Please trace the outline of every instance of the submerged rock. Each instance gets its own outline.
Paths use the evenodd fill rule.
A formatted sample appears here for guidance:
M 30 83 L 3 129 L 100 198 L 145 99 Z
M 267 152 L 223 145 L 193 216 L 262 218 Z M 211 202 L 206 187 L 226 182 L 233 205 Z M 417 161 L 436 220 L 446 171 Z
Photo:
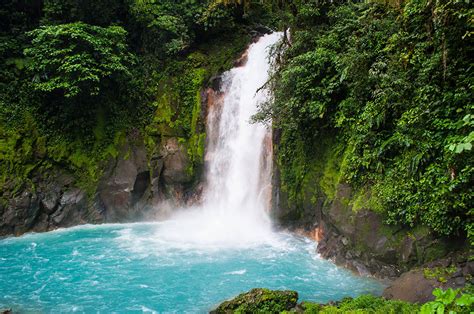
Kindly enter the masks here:
M 278 313 L 290 310 L 296 307 L 298 299 L 298 293 L 295 291 L 284 291 L 272 290 L 261 288 L 255 288 L 248 292 L 239 295 L 233 299 L 222 303 L 214 310 L 209 313 L 232 313 L 236 312 L 243 313 Z

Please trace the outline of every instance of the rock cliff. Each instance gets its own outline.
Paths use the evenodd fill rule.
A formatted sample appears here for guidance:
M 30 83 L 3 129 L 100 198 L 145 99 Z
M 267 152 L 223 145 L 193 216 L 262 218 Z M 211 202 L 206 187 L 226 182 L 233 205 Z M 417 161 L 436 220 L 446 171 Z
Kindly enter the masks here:
M 3 198 L 9 201 L 5 204 L 0 204 L 0 236 L 12 234 L 17 235 L 30 231 L 38 232 L 87 223 L 122 222 L 163 218 L 169 215 L 170 208 L 178 207 L 186 203 L 191 196 L 195 179 L 189 172 L 190 167 L 186 144 L 181 142 L 175 137 L 163 138 L 155 155 L 148 152 L 141 138 L 128 137 L 119 149 L 117 157 L 109 159 L 104 166 L 104 171 L 95 192 L 91 195 L 77 185 L 77 181 L 72 174 L 66 172 L 58 166 L 46 173 L 36 174 L 33 180 L 34 187 L 22 187 L 17 191 L 10 189 L 4 189 Z

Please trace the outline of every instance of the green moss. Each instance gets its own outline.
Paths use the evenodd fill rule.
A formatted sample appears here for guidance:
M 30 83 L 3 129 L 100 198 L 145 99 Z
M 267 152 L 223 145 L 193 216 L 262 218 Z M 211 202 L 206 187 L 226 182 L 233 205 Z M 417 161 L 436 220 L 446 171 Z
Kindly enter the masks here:
M 293 136 L 294 134 L 282 131 L 281 141 L 276 150 L 277 160 L 281 175 L 281 183 L 282 191 L 288 194 L 288 206 L 294 213 L 286 216 L 295 219 L 306 205 L 308 200 L 314 205 L 323 198 L 327 204 L 333 201 L 336 197 L 337 190 L 341 183 L 344 182 L 341 170 L 343 166 L 345 151 L 345 144 L 334 135 L 329 133 L 320 136 L 321 140 L 310 145 L 304 143 L 308 140 Z M 339 199 L 345 206 L 349 206 L 349 199 L 343 199 Z
M 197 128 L 197 125 L 200 118 L 202 103 L 201 94 L 199 89 L 196 93 L 194 106 L 192 111 L 191 124 L 191 132 L 196 132 Z
M 435 260 L 444 257 L 449 251 L 453 249 L 453 247 L 447 245 L 441 241 L 437 241 L 435 244 L 425 249 L 423 253 L 423 261 L 426 262 L 434 261 Z
M 336 194 L 336 190 L 341 178 L 340 166 L 342 157 L 341 159 L 340 147 L 336 146 L 332 149 L 331 149 L 325 157 L 325 163 L 321 179 L 319 183 L 325 195 L 331 200 L 335 198 Z
M 155 151 L 157 144 L 162 141 L 164 136 L 171 136 L 181 138 L 181 142 L 186 146 L 191 166 L 186 170 L 192 175 L 197 174 L 196 170 L 202 167 L 203 161 L 206 136 L 201 111 L 203 106 L 201 97 L 201 93 L 210 77 L 231 67 L 233 61 L 243 50 L 248 40 L 248 36 L 244 34 L 236 34 L 228 39 L 205 45 L 201 45 L 184 58 L 175 60 L 169 63 L 162 72 L 153 74 L 156 85 L 149 87 L 149 93 L 155 94 L 155 99 L 152 103 L 152 107 L 156 108 L 152 118 L 145 128 L 145 142 L 151 157 Z
M 383 213 L 384 211 L 381 200 L 377 196 L 377 194 L 373 192 L 373 187 L 361 187 L 355 192 L 351 202 L 352 209 L 355 213 L 362 209 L 366 209 L 374 211 L 378 213 Z
M 101 105 L 99 107 L 96 114 L 97 121 L 96 125 L 93 130 L 94 135 L 97 142 L 98 142 L 102 141 L 105 137 L 105 114 L 104 110 Z
M 279 291 L 261 288 L 257 289 L 253 289 L 246 293 L 241 294 L 235 298 L 229 301 L 226 301 L 221 304 L 213 311 L 210 313 L 230 313 L 228 312 L 237 313 L 278 313 L 290 310 L 296 306 L 298 298 L 297 292 L 293 291 Z

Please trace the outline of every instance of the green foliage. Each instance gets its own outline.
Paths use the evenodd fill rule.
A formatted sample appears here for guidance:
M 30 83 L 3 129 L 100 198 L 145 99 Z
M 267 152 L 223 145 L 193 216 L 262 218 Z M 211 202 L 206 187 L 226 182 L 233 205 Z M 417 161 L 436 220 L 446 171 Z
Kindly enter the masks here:
M 445 267 L 425 268 L 423 269 L 424 277 L 428 279 L 435 279 L 440 282 L 442 283 L 446 283 L 447 282 L 446 278 L 447 278 L 458 270 L 456 266 L 451 266 L 446 268 Z
M 340 301 L 327 304 L 322 304 L 303 301 L 296 307 L 297 297 L 296 292 L 290 291 L 274 291 L 266 289 L 253 289 L 246 293 L 241 294 L 232 300 L 224 302 L 210 313 L 226 313 L 230 312 L 241 313 L 293 313 L 295 312 L 309 314 L 337 314 L 341 313 L 364 314 L 410 314 L 414 313 L 427 314 L 459 313 L 460 314 L 471 313 L 474 309 L 474 297 L 469 291 L 454 290 L 450 288 L 446 290 L 438 289 L 433 289 L 433 295 L 437 298 L 433 301 L 421 305 L 395 300 L 387 300 L 381 297 L 370 295 L 364 295 L 354 298 L 345 298 Z
M 214 30 L 230 30 L 234 25 L 232 8 L 227 8 L 212 1 L 178 1 L 180 2 L 165 0 L 135 0 L 131 1 L 130 8 L 132 15 L 141 29 L 141 35 L 142 48 L 148 52 L 152 52 L 158 56 L 163 57 L 176 54 L 189 48 L 195 43 L 196 39 L 202 36 L 207 36 Z
M 25 50 L 25 55 L 29 58 L 28 67 L 34 75 L 33 84 L 34 88 L 40 91 L 49 93 L 58 92 L 66 97 L 98 95 L 103 87 L 105 80 L 113 80 L 125 75 L 124 81 L 130 74 L 129 67 L 133 60 L 133 56 L 128 52 L 126 42 L 126 32 L 122 27 L 112 26 L 106 28 L 80 23 L 72 23 L 41 27 L 29 33 L 32 38 L 32 46 Z
M 438 288 L 433 290 L 433 295 L 437 298 L 433 301 L 424 304 L 421 308 L 420 314 L 426 314 L 463 313 L 472 313 L 474 310 L 474 295 L 467 293 L 460 293 L 459 289 L 454 290 L 451 288 L 444 290 Z
M 43 14 L 42 21 L 45 24 L 63 24 L 81 21 L 88 24 L 103 26 L 107 26 L 111 24 L 117 23 L 124 19 L 125 11 L 125 1 L 121 0 L 103 0 L 99 1 L 91 0 L 44 0 Z
M 383 210 L 387 223 L 413 227 L 418 225 L 427 226 L 441 235 L 465 236 L 473 231 L 473 177 L 474 173 L 472 147 L 472 69 L 469 56 L 473 53 L 472 45 L 468 44 L 472 21 L 469 17 L 472 11 L 467 2 L 445 0 L 434 2 L 419 0 L 411 0 L 396 8 L 374 3 L 357 3 L 314 2 L 296 3 L 291 45 L 286 48 L 270 83 L 274 93 L 274 100 L 262 106 L 257 118 L 263 120 L 272 119 L 275 126 L 282 132 L 278 158 L 282 174 L 282 183 L 289 192 L 290 199 L 298 194 L 311 173 L 325 136 L 329 134 L 345 147 L 343 163 L 339 170 L 329 167 L 325 173 L 333 173 L 334 182 L 347 181 L 357 190 L 370 190 L 370 197 L 378 201 L 377 211 Z M 327 178 L 319 183 L 327 197 L 332 198 L 333 194 Z
M 363 295 L 353 299 L 348 297 L 335 305 L 324 305 L 307 302 L 303 302 L 302 305 L 304 313 L 311 314 L 336 314 L 340 313 L 367 314 L 408 314 L 417 313 L 419 309 L 418 305 L 400 301 L 386 300 L 380 297 L 376 297 L 371 295 Z
M 419 306 L 414 304 L 411 304 L 406 302 L 390 300 L 386 300 L 380 297 L 376 297 L 371 295 L 364 295 L 358 297 L 354 299 L 348 299 L 344 300 L 338 305 L 338 309 L 340 313 L 351 313 L 349 312 L 358 313 L 394 313 L 392 314 L 399 313 L 403 314 L 414 313 L 418 310 Z
M 91 194 L 95 192 L 96 187 L 108 159 L 117 157 L 119 149 L 127 135 L 144 140 L 153 157 L 163 136 L 176 136 L 185 144 L 192 164 L 189 171 L 197 176 L 196 169 L 203 161 L 205 137 L 200 92 L 211 76 L 229 68 L 237 55 L 241 53 L 250 38 L 238 23 L 250 23 L 234 5 L 228 7 L 209 1 L 184 1 L 156 0 L 134 1 L 112 0 L 97 1 L 81 0 L 60 0 L 31 1 L 5 0 L 0 10 L 0 189 L 20 191 L 26 186 L 32 187 L 35 181 L 43 180 L 57 168 L 74 175 L 75 183 Z

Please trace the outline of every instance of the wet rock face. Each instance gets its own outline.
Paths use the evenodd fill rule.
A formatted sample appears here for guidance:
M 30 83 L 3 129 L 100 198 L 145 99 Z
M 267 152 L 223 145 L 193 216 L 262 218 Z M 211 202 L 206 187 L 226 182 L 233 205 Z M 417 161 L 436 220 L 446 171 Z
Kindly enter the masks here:
M 156 154 L 149 157 L 144 144 L 134 145 L 127 143 L 123 146 L 117 159 L 111 161 L 98 189 L 99 198 L 105 209 L 106 221 L 111 222 L 119 222 L 146 219 L 162 218 L 169 215 L 170 209 L 176 206 L 182 205 L 186 202 L 187 192 L 187 187 L 194 179 L 189 171 L 190 163 L 186 146 L 175 137 L 169 137 L 162 142 Z
M 8 203 L 3 205 L 0 214 L 0 236 L 11 234 L 19 235 L 28 231 L 34 231 L 38 232 L 45 231 L 61 227 L 67 227 L 87 222 L 99 222 L 104 219 L 96 207 L 89 205 L 85 192 L 74 186 L 74 179 L 58 169 L 53 169 L 47 176 L 34 178 L 37 183 L 35 189 L 25 189 L 19 193 L 11 195 L 8 199 Z
M 7 204 L 3 206 L 2 214 L 0 224 L 0 234 L 9 234 L 7 233 L 19 234 L 24 232 L 29 229 L 33 225 L 39 214 L 39 202 L 36 195 L 28 191 L 24 191 L 12 199 L 11 198 Z
M 193 197 L 193 178 L 188 170 L 190 165 L 186 146 L 175 137 L 170 137 L 157 146 L 155 153 L 150 154 L 146 149 L 142 139 L 128 139 L 119 150 L 118 156 L 107 163 L 101 180 L 99 181 L 96 194 L 91 196 L 77 186 L 74 178 L 59 168 L 35 177 L 35 187 L 21 189 L 15 193 L 13 188 L 3 190 L 3 199 L 9 200 L 0 204 L 0 236 L 13 234 L 20 235 L 29 231 L 39 232 L 86 223 L 123 222 L 153 219 L 161 219 L 169 215 L 172 209 L 185 204 Z
M 137 146 L 126 143 L 120 150 L 118 157 L 114 160 L 110 160 L 106 171 L 98 187 L 98 196 L 105 209 L 105 213 L 106 221 L 111 222 L 118 222 L 124 219 L 133 217 L 134 207 L 138 202 L 136 190 L 134 190 L 137 179 L 141 182 L 138 185 L 140 189 L 146 188 L 150 183 L 143 181 L 143 173 L 148 171 L 146 150 L 144 146 Z
M 51 215 L 51 219 L 55 226 L 62 227 L 66 227 L 74 225 L 81 221 L 83 214 L 87 208 L 87 200 L 86 195 L 81 189 L 77 188 L 73 188 L 64 192 L 59 200 L 59 203 L 56 211 Z

